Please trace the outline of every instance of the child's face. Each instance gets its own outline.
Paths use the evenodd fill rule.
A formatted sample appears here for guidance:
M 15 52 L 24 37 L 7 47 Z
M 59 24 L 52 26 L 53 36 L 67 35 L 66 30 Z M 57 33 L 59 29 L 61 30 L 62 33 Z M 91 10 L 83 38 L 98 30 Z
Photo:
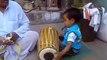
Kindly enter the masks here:
M 69 27 L 74 24 L 74 19 L 72 18 L 73 19 L 68 19 L 67 16 L 67 14 L 64 14 L 63 17 L 64 20 L 63 21 L 66 27 Z

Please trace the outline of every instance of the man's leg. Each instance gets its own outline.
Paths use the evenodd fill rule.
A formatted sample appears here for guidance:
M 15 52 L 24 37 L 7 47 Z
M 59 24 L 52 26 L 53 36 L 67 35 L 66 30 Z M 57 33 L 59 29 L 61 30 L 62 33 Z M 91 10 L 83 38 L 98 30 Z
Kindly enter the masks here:
M 25 56 L 26 58 L 26 55 L 30 52 L 28 51 L 32 51 L 34 48 L 37 42 L 39 36 L 37 32 L 32 31 L 28 31 L 25 35 L 24 38 L 21 38 L 23 39 L 18 42 L 21 47 L 21 54 L 22 60 Z
M 20 55 L 19 57 L 18 53 L 19 55 L 18 50 L 16 46 L 17 45 L 12 45 L 7 47 L 6 52 L 4 58 L 4 60 L 16 60 L 18 56 L 19 60 L 24 60 L 24 59 L 28 54 L 30 50 L 31 52 L 34 48 L 36 44 L 38 37 L 39 36 L 37 32 L 33 31 L 29 31 L 25 33 L 24 37 L 18 40 L 17 42 L 19 45 L 21 49 Z M 10 59 L 10 57 L 11 57 L 11 58 Z

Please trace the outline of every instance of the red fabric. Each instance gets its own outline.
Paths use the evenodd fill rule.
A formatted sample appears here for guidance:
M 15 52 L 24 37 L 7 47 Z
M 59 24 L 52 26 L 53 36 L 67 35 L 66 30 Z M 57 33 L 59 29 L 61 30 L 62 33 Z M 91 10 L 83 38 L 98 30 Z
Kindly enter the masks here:
M 86 20 L 87 18 L 90 22 L 90 15 L 87 8 L 85 8 L 85 12 Z

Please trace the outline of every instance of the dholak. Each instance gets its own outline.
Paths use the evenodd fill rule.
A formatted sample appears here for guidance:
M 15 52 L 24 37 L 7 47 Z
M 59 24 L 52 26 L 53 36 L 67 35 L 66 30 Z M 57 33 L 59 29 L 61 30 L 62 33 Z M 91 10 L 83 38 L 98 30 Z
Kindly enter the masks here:
M 57 32 L 54 28 L 50 27 L 46 27 L 42 29 L 41 28 L 40 35 L 38 42 L 38 47 L 37 45 L 38 49 L 38 55 L 40 60 L 54 60 L 54 56 L 55 58 L 54 53 L 56 53 L 58 50 L 59 52 L 59 45 L 58 47 L 59 43 L 59 40 Z

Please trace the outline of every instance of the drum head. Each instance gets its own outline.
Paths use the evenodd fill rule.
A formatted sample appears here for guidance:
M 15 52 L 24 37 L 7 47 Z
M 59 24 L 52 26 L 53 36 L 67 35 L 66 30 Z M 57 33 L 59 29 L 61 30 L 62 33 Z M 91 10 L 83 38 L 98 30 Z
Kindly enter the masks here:
M 40 60 L 53 60 L 54 58 L 54 53 L 58 52 L 57 51 L 51 48 L 46 48 L 42 50 L 39 55 Z

